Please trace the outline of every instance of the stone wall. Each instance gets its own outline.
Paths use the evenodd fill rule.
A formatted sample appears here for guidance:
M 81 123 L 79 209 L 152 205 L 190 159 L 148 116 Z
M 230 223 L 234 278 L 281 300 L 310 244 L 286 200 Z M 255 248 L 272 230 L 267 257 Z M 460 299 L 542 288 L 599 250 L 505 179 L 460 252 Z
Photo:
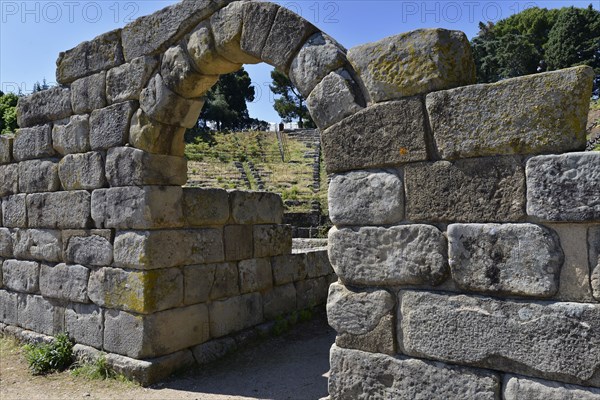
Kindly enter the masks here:
M 333 175 L 329 189 L 330 217 L 336 226 L 329 232 L 329 257 L 340 280 L 330 286 L 327 308 L 330 325 L 338 332 L 331 354 L 330 399 L 600 399 L 600 258 L 600 152 L 585 152 L 585 127 L 594 73 L 588 66 L 506 80 L 493 84 L 444 87 L 474 68 L 466 48 L 459 61 L 418 69 L 428 62 L 417 54 L 401 57 L 412 48 L 429 52 L 428 59 L 435 60 L 460 46 L 456 38 L 433 37 L 421 30 L 349 50 L 349 57 L 371 99 L 370 106 L 322 132 L 328 169 Z

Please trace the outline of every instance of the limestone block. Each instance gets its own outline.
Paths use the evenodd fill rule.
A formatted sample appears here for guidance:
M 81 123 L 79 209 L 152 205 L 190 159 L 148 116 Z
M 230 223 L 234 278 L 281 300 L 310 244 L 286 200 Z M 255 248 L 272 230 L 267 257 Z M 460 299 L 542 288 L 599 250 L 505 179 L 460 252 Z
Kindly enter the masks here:
M 239 274 L 240 289 L 242 294 L 253 292 L 263 292 L 273 287 L 273 281 L 270 260 L 266 258 L 260 259 L 252 259 L 240 261 L 238 266 Z
M 330 357 L 331 370 L 329 381 L 329 393 L 332 400 L 347 399 L 358 399 L 363 400 L 375 398 L 390 399 L 416 399 L 445 400 L 452 398 L 487 400 L 495 400 L 500 398 L 501 379 L 497 374 L 404 357 L 393 357 L 381 354 L 374 354 L 356 350 L 343 349 L 334 345 L 331 350 Z
M 306 309 L 310 309 L 314 307 L 325 303 L 327 299 L 329 283 L 326 277 L 320 277 L 322 278 L 311 279 L 295 282 L 296 291 L 297 297 L 296 296 L 297 307 L 299 310 Z
M 318 31 L 316 27 L 306 20 L 298 15 L 283 7 L 278 10 L 274 20 L 272 28 L 269 33 L 261 53 L 261 59 L 266 62 L 274 66 L 285 73 L 287 73 L 291 62 L 300 47 L 310 35 Z
M 413 221 L 424 221 L 441 222 L 445 221 L 468 222 L 516 222 L 525 218 L 525 178 L 524 169 L 520 158 L 508 156 L 499 158 L 487 158 L 463 160 L 452 162 L 444 161 L 406 165 L 404 173 L 407 219 Z
M 590 67 L 577 67 L 569 69 L 525 76 L 487 85 L 476 85 L 428 94 L 426 102 L 437 149 L 443 159 L 453 159 L 503 154 L 525 154 L 558 153 L 576 150 L 585 150 L 587 117 L 594 73 Z
M 183 221 L 181 201 L 182 197 L 182 188 L 175 186 L 145 186 L 143 187 L 126 187 L 95 190 L 92 195 L 92 216 L 97 228 L 138 229 L 146 229 L 176 227 L 182 226 Z
M 63 188 L 66 190 L 91 190 L 105 187 L 106 183 L 103 155 L 99 152 L 89 152 L 81 154 L 69 154 L 62 158 L 58 166 L 58 175 Z
M 17 325 L 18 321 L 17 310 L 18 312 L 18 297 L 17 293 L 9 292 L 5 290 L 0 290 L 0 322 L 10 325 Z
M 2 265 L 2 269 L 3 283 L 4 287 L 17 292 L 30 293 L 36 293 L 39 289 L 40 265 L 36 262 L 12 260 L 5 260 Z
M 217 360 L 234 351 L 238 348 L 236 341 L 233 338 L 227 337 L 220 339 L 212 340 L 194 347 L 192 351 L 197 364 L 202 365 L 207 364 L 213 361 Z
M 13 236 L 11 232 L 8 228 L 0 228 L 0 257 L 7 258 L 12 258 L 14 253 L 13 252 Z M 0 287 L 1 285 L 1 277 L 0 278 Z M 1 272 L 0 275 L 1 276 Z
M 289 283 L 284 285 L 274 287 L 267 291 L 263 295 L 263 306 L 265 321 L 274 320 L 278 317 L 283 316 L 296 310 L 296 290 L 293 283 Z
M 2 206 L 3 226 L 10 228 L 27 228 L 26 194 L 18 194 L 20 195 L 7 196 L 2 202 Z
M 192 65 L 192 62 L 182 46 L 178 45 L 170 48 L 164 53 L 161 65 L 161 75 L 166 86 L 177 94 L 187 99 L 198 98 L 205 94 L 219 79 L 219 75 L 205 75 L 198 73 Z
M 215 225 L 222 225 L 226 223 L 229 218 L 229 196 L 226 190 L 213 188 L 208 189 L 204 188 L 183 188 L 183 211 L 188 225 L 192 226 Z
M 130 100 L 138 100 L 142 90 L 148 82 L 158 65 L 158 57 L 142 56 L 134 59 L 127 63 L 111 69 L 107 72 L 106 79 L 106 84 L 107 100 L 109 104 L 113 104 Z
M 31 159 L 49 157 L 53 156 L 55 152 L 52 146 L 52 128 L 50 124 L 26 128 L 18 129 L 15 138 L 13 145 L 13 155 L 15 160 L 20 161 Z
M 395 304 L 395 299 L 393 295 L 384 290 L 380 290 L 370 289 L 366 291 L 358 291 L 352 290 L 338 283 L 333 283 L 329 288 L 327 304 L 327 315 L 329 325 L 338 332 L 338 334 L 348 333 L 356 335 L 363 335 L 372 331 L 379 325 L 381 319 L 392 312 Z
M 251 64 L 260 62 L 261 60 L 242 51 L 240 44 L 242 33 L 244 3 L 240 1 L 231 3 L 211 16 L 210 21 L 215 42 L 215 47 L 219 55 L 231 62 L 238 64 Z
M 122 311 L 112 310 L 105 311 L 104 330 L 104 350 L 140 359 L 159 356 L 167 354 L 203 343 L 209 339 L 209 325 L 207 305 L 203 304 L 196 305 L 164 311 L 145 316 L 130 314 Z
M 184 156 L 185 145 L 184 142 L 184 136 L 186 129 L 178 126 L 166 125 L 151 119 L 140 109 L 132 117 L 129 135 L 129 139 L 132 146 L 154 154 L 163 154 L 177 156 Z
M 242 64 L 229 61 L 217 53 L 213 36 L 211 29 L 210 22 L 207 20 L 199 24 L 187 39 L 187 51 L 193 63 L 194 69 L 204 75 L 217 75 L 235 72 L 241 68 Z M 241 23 L 241 16 L 239 22 Z
M 178 268 L 171 268 L 149 271 L 130 271 L 114 268 L 101 268 L 90 273 L 88 291 L 89 299 L 96 304 L 103 307 L 128 311 L 144 314 L 149 314 L 183 305 L 183 274 Z
M 57 62 L 56 78 L 59 83 L 64 84 L 70 83 L 79 78 L 91 75 L 91 74 L 114 67 L 123 63 L 123 51 L 121 47 L 121 29 L 105 33 L 97 37 L 92 40 L 81 43 L 73 49 L 60 53 Z
M 322 131 L 363 109 L 355 83 L 346 70 L 339 70 L 330 73 L 321 80 L 314 88 L 306 100 L 306 104 L 315 123 Z
M 526 169 L 527 183 L 527 214 L 544 220 L 555 221 L 583 221 L 600 220 L 600 187 L 596 184 L 600 178 L 600 152 L 584 152 L 559 155 L 536 156 L 528 160 Z
M 49 192 L 60 190 L 60 182 L 58 172 L 58 160 L 54 159 L 46 159 L 44 160 L 35 160 L 23 161 L 19 163 L 19 191 L 22 193 Z
M 90 225 L 90 193 L 84 190 L 29 194 L 27 197 L 27 210 L 28 226 L 32 228 L 47 228 L 74 229 L 85 228 Z
M 590 281 L 593 295 L 596 300 L 600 300 L 600 226 L 594 226 L 589 228 L 587 236 L 589 266 L 589 268 L 591 275 Z
M 335 174 L 330 181 L 328 194 L 329 214 L 331 221 L 336 225 L 386 225 L 400 222 L 404 216 L 404 194 L 403 183 L 397 172 L 393 170 L 374 170 L 370 171 L 356 171 L 340 174 Z
M 106 98 L 106 72 L 103 71 L 99 73 L 82 78 L 75 81 L 71 84 L 71 101 L 74 113 L 79 114 L 83 114 L 91 112 L 97 109 L 103 108 L 107 105 Z
M 215 265 L 215 269 L 214 282 L 210 292 L 210 299 L 214 300 L 236 296 L 240 295 L 238 267 L 236 263 L 223 263 Z
M 311 36 L 300 49 L 291 64 L 288 75 L 293 84 L 304 97 L 307 98 L 320 81 L 330 73 L 343 67 L 346 60 L 345 53 L 345 49 L 330 37 L 322 32 L 318 32 Z
M 409 162 L 427 160 L 425 118 L 422 102 L 417 97 L 398 101 L 374 105 L 351 116 L 323 132 L 322 138 L 323 146 L 327 161 L 327 171 L 332 172 L 400 165 Z
M 13 161 L 12 157 L 14 137 L 15 136 L 3 135 L 0 138 L 0 165 L 10 163 Z
M 77 343 L 98 348 L 102 348 L 103 338 L 103 313 L 102 309 L 92 304 L 70 304 L 65 311 L 65 324 L 66 330 L 71 338 Z
M 533 400 L 537 399 L 542 400 L 596 400 L 600 399 L 600 389 L 564 384 L 560 384 L 556 382 L 547 381 L 516 376 L 509 375 L 504 378 L 507 380 L 503 392 L 503 398 L 507 400 L 520 400 L 529 399 Z
M 273 23 L 280 7 L 274 3 L 262 2 L 245 2 L 243 5 L 243 23 L 240 44 L 241 50 L 254 57 L 260 59 L 264 47 L 273 25 Z
M 254 250 L 254 257 L 270 257 L 285 254 L 290 254 L 292 247 L 292 230 L 290 225 L 254 225 L 253 228 Z
M 50 88 L 50 89 L 34 93 L 26 97 L 20 97 L 17 106 L 17 123 L 20 128 L 26 128 L 66 118 L 72 115 L 71 100 L 70 89 L 61 87 Z
M 89 137 L 89 115 L 75 115 L 63 123 L 55 123 L 52 132 L 52 141 L 54 149 L 60 154 L 62 155 L 74 153 L 84 153 L 90 150 Z
M 92 230 L 90 234 L 84 233 L 66 238 L 64 232 L 62 237 L 65 248 L 64 258 L 66 262 L 86 265 L 87 266 L 107 266 L 111 264 L 113 259 L 113 247 L 111 243 L 110 236 L 107 238 L 95 233 L 97 232 Z
M 185 295 L 184 302 L 187 305 L 208 302 L 214 282 L 216 265 L 214 264 L 203 264 L 201 265 L 195 265 L 187 266 L 183 269 L 184 279 L 184 291 Z
M 303 254 L 287 254 L 279 256 L 272 257 L 271 261 L 273 272 L 274 281 L 275 285 L 281 285 L 306 279 L 307 273 L 306 256 Z
M 469 365 L 515 373 L 526 373 L 530 376 L 570 383 L 582 384 L 596 387 L 600 385 L 597 372 L 600 349 L 599 345 L 600 305 L 574 303 L 506 301 L 462 295 L 450 295 L 408 291 L 401 294 L 398 331 L 402 341 L 404 354 L 458 364 Z
M 210 337 L 215 338 L 227 335 L 233 332 L 238 332 L 246 328 L 260 324 L 263 320 L 263 309 L 262 298 L 259 293 L 251 293 L 223 300 L 214 301 L 209 304 L 210 326 Z
M 84 303 L 88 303 L 87 283 L 88 285 L 89 269 L 81 265 L 76 265 L 58 264 L 53 266 L 42 263 L 40 269 L 39 282 L 41 295 L 47 298 L 53 298 L 75 302 Z
M 0 165 L 0 197 L 5 197 L 14 194 L 18 193 L 18 185 L 19 171 L 18 164 L 14 163 L 12 164 Z
M 114 251 L 114 262 L 116 266 L 135 269 L 154 269 L 165 268 L 174 266 L 221 262 L 224 260 L 222 236 L 222 230 L 218 228 L 208 228 L 192 230 L 170 230 L 119 232 L 115 238 Z
M 137 103 L 129 101 L 112 105 L 92 112 L 89 120 L 90 128 L 90 145 L 92 150 L 104 150 L 109 148 L 126 144 L 128 140 L 128 136 L 131 118 L 137 107 Z
M 374 353 L 387 354 L 392 356 L 397 354 L 397 347 L 395 337 L 395 326 L 394 317 L 391 313 L 383 316 L 376 327 L 369 332 L 364 334 L 338 333 L 335 340 L 335 344 L 339 347 L 364 351 Z
M 126 186 L 161 185 L 184 185 L 187 181 L 187 160 L 182 157 L 177 157 L 166 155 L 153 154 L 137 149 L 129 147 L 117 147 L 108 149 L 106 163 L 106 176 L 111 187 Z
M 253 227 L 250 225 L 226 225 L 224 228 L 224 241 L 225 259 L 228 261 L 232 261 L 243 260 L 252 258 L 253 252 Z
M 374 227 L 346 228 L 340 229 L 332 228 L 329 233 L 329 258 L 337 275 L 343 283 L 366 286 L 389 286 L 410 284 L 415 285 L 438 285 L 444 281 L 449 272 L 446 257 L 446 240 L 441 232 L 435 226 L 415 224 L 389 227 Z
M 532 224 L 451 224 L 448 228 L 449 263 L 453 279 L 462 290 L 494 294 L 502 294 L 519 296 L 552 297 L 558 290 L 560 273 L 564 258 L 558 236 L 555 232 L 541 226 Z
M 14 254 L 16 258 L 37 260 L 49 262 L 62 262 L 62 243 L 60 231 L 54 230 L 24 229 L 16 229 L 14 237 Z
M 18 325 L 29 330 L 47 335 L 55 335 L 64 332 L 64 307 L 58 305 L 54 302 L 37 295 L 33 295 L 19 294 L 18 299 Z
M 334 274 L 334 272 L 330 262 L 328 256 L 326 249 L 321 250 L 308 251 L 305 253 L 307 268 L 307 274 L 308 278 L 313 278 L 325 276 Z
M 232 217 L 235 223 L 242 224 L 280 224 L 283 219 L 283 203 L 280 196 L 276 193 L 262 192 L 238 191 L 236 190 L 229 193 L 231 205 Z
M 419 29 L 414 31 L 389 37 L 379 41 L 358 46 L 348 50 L 348 59 L 361 78 L 370 95 L 371 101 L 375 103 L 476 83 L 475 65 L 468 39 L 463 32 L 440 29 Z
M 144 55 L 158 54 L 165 51 L 171 44 L 179 39 L 184 33 L 189 31 L 199 23 L 230 2 L 232 0 L 184 0 L 162 9 L 152 14 L 138 18 L 123 28 L 122 35 L 123 50 L 126 62 Z

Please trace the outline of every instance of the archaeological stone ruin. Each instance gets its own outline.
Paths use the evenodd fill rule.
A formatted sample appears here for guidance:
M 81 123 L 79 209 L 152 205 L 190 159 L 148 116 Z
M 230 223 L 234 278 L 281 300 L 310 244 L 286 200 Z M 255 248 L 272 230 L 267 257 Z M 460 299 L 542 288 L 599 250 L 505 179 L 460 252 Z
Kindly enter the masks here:
M 57 87 L 21 99 L 18 106 L 19 129 L 14 138 L 0 137 L 0 190 L 2 217 L 0 232 L 0 330 L 26 340 L 65 331 L 77 342 L 77 352 L 89 356 L 105 351 L 110 366 L 146 384 L 164 378 L 177 369 L 210 361 L 260 332 L 266 321 L 327 302 L 328 320 L 338 334 L 330 354 L 329 398 L 335 399 L 600 399 L 600 233 L 600 152 L 584 152 L 586 120 L 594 75 L 591 68 L 580 67 L 477 85 L 470 45 L 464 33 L 439 29 L 418 30 L 347 50 L 304 19 L 277 4 L 255 1 L 185 0 L 58 55 Z M 331 180 L 329 191 L 330 218 L 335 226 L 330 232 L 328 250 L 291 254 L 291 227 L 282 224 L 283 205 L 277 194 L 187 188 L 182 133 L 194 125 L 203 105 L 202 95 L 217 81 L 218 76 L 263 61 L 286 73 L 304 96 L 321 133 L 322 148 Z

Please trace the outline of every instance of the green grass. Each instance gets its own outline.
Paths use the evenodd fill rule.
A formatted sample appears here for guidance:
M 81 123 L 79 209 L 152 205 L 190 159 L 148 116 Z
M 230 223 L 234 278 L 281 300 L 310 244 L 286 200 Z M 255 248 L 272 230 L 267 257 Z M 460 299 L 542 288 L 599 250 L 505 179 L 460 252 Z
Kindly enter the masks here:
M 103 380 L 112 379 L 124 383 L 135 385 L 135 383 L 123 375 L 115 372 L 108 364 L 105 355 L 102 355 L 93 361 L 77 363 L 72 367 L 71 374 L 76 377 L 79 377 L 90 380 Z

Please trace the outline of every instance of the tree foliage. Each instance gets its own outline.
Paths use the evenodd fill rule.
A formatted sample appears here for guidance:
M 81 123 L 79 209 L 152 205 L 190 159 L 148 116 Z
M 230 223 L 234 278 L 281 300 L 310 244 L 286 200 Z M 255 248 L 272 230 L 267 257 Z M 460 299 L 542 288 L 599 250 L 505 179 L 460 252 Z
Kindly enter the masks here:
M 275 99 L 274 108 L 277 112 L 284 122 L 290 122 L 296 118 L 300 127 L 315 127 L 306 106 L 304 97 L 300 94 L 286 75 L 276 69 L 271 72 L 272 83 L 269 87 L 273 93 L 281 97 Z
M 18 127 L 17 123 L 17 119 L 16 108 L 18 100 L 18 96 L 12 93 L 3 94 L 0 90 L 0 134 L 5 134 L 15 132 Z
M 498 22 L 480 23 L 478 35 L 471 41 L 477 68 L 478 80 L 482 82 L 493 82 L 503 79 L 549 70 L 554 70 L 579 65 L 589 65 L 596 70 L 596 91 L 597 93 L 600 74 L 600 13 L 591 6 L 587 8 L 568 7 L 550 10 L 543 8 L 533 7 Z

